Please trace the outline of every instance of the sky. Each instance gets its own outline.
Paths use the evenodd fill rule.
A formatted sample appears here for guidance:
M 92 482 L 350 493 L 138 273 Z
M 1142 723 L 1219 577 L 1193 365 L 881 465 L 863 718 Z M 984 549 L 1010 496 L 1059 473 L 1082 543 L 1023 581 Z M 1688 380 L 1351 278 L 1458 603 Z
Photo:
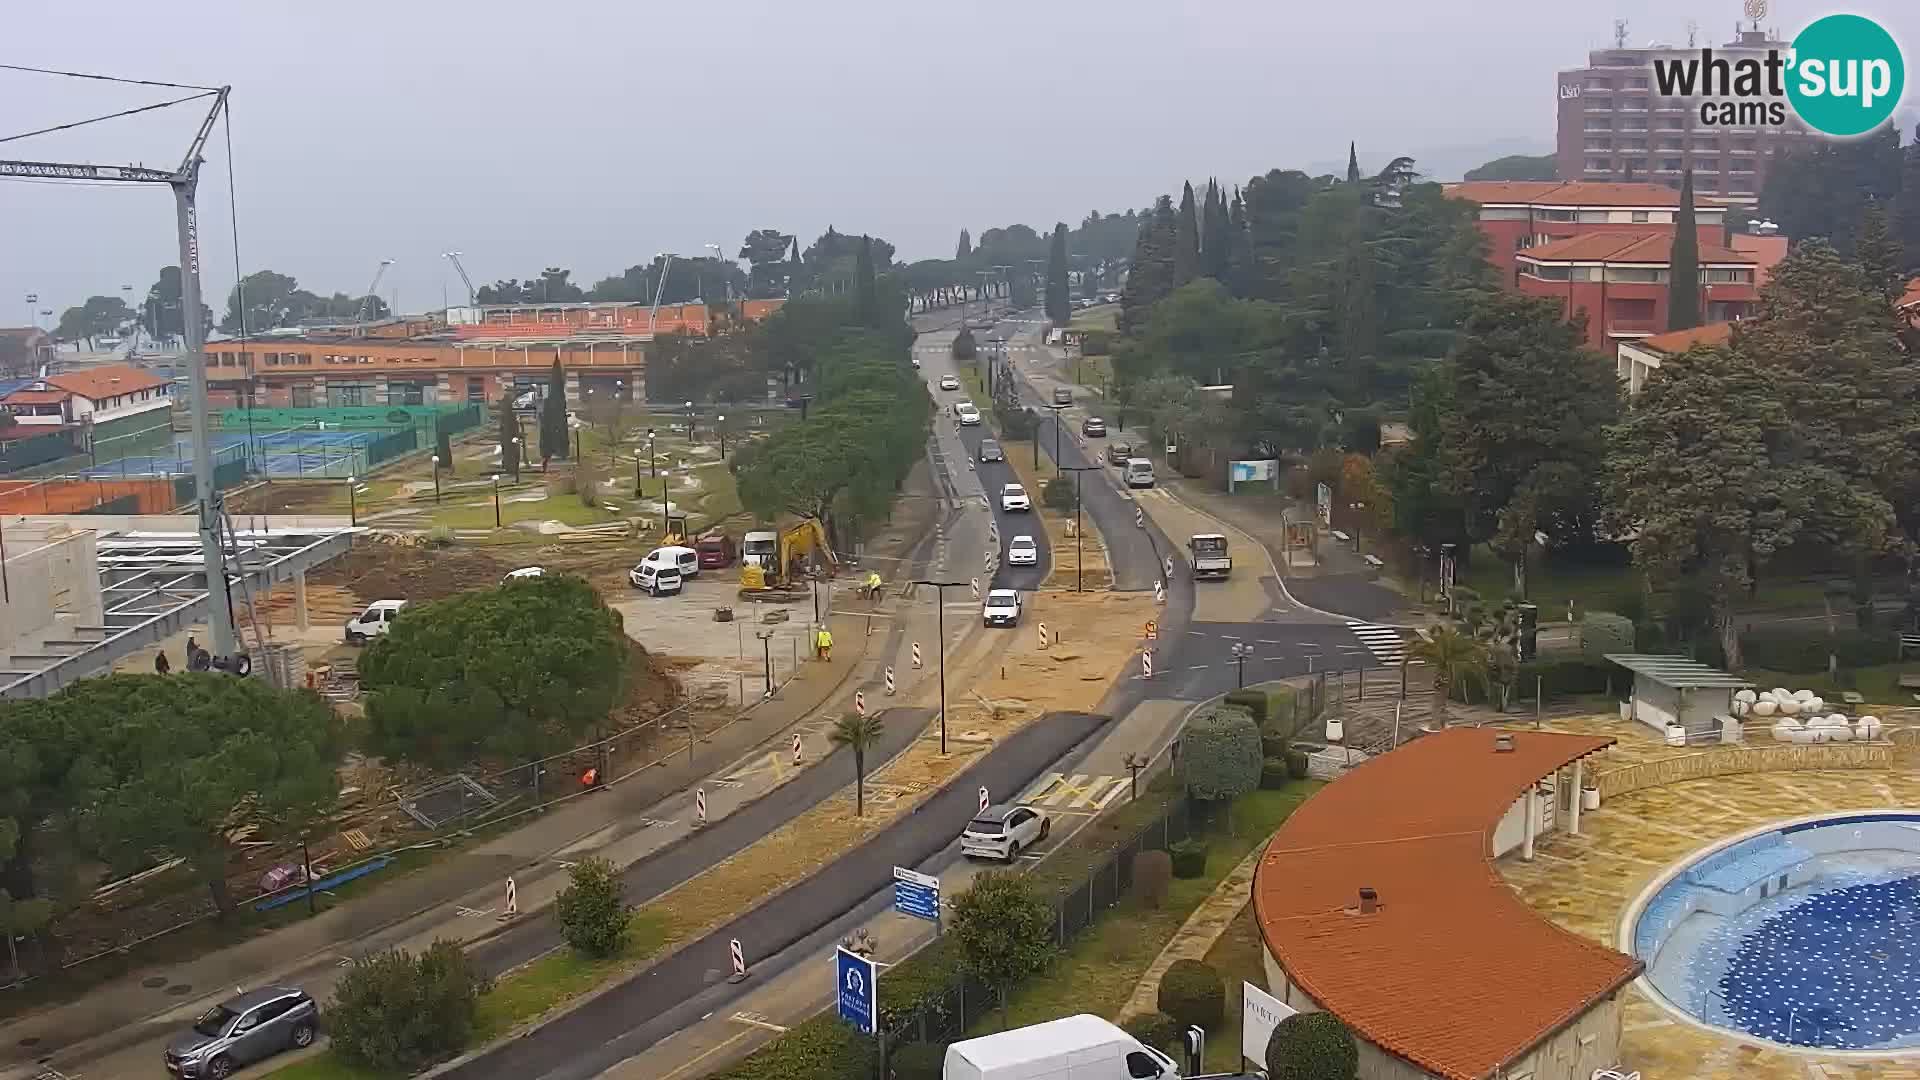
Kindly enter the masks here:
M 1146 204 L 1190 178 L 1238 182 L 1274 167 L 1332 168 L 1355 140 L 1365 165 L 1412 153 L 1444 179 L 1490 156 L 1552 149 L 1556 74 L 1610 43 L 1614 18 L 1628 19 L 1630 43 L 1684 42 L 1689 15 L 1702 26 L 1702 42 L 1730 37 L 1741 6 L 1731 0 L 1313 4 L 1251 0 L 987 0 L 939 4 L 834 0 L 669 5 L 628 0 L 274 3 L 203 0 L 100 0 L 85 4 L 27 4 L 7 13 L 0 63 L 231 88 L 231 201 L 227 125 L 215 128 L 201 183 L 202 263 L 207 301 L 218 313 L 239 267 L 290 273 L 315 292 L 364 293 L 381 259 L 394 259 L 380 292 L 407 312 L 436 308 L 464 291 L 441 253 L 456 249 L 478 284 L 564 265 L 583 286 L 664 250 L 697 256 L 712 242 L 734 255 L 747 231 L 766 226 L 811 239 L 828 226 L 887 237 L 905 259 L 951 256 L 957 233 L 1022 222 L 1038 227 Z M 165 187 L 0 181 L 0 325 L 24 325 L 31 307 L 57 312 L 94 294 L 142 297 L 162 266 L 178 262 L 171 197 Z M 175 166 L 198 126 L 202 101 L 0 145 L 0 158 Z M 185 95 L 189 92 L 0 71 L 0 138 Z M 1853 0 L 1846 9 L 1878 19 L 1920 65 L 1920 5 L 1910 0 Z M 1777 0 L 1767 21 L 1787 34 L 1831 8 Z

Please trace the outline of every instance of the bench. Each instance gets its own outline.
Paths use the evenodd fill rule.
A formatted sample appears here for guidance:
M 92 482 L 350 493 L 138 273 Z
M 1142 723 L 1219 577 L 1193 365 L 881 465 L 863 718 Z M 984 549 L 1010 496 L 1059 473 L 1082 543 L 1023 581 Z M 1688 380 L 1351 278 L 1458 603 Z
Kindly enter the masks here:
M 1329 533 L 1334 539 L 1341 543 L 1349 543 L 1351 539 L 1350 535 L 1343 531 L 1338 530 L 1334 530 Z
M 1920 690 L 1920 674 L 1908 674 L 1899 676 L 1898 680 L 1898 684 L 1901 689 L 1912 690 Z
M 1378 570 L 1384 568 L 1384 561 L 1374 555 L 1368 554 L 1363 556 L 1363 560 L 1371 569 Z

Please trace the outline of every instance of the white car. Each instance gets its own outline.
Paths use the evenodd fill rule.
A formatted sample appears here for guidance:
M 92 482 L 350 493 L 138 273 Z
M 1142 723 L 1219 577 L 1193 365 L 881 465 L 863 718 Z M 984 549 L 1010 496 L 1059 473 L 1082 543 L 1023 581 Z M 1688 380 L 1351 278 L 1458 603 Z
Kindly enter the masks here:
M 517 580 L 523 580 L 543 577 L 546 573 L 542 567 L 532 566 L 517 569 L 510 572 L 503 578 L 501 584 L 509 584 Z
M 940 389 L 944 391 L 956 391 L 960 389 L 960 382 L 956 376 L 950 374 L 942 376 L 939 382 Z
M 995 804 L 980 813 L 968 823 L 961 837 L 961 852 L 964 857 L 983 857 L 1012 862 L 1020 852 L 1045 840 L 1050 832 L 1050 821 L 1046 814 L 1037 809 L 1022 805 Z
M 404 599 L 376 600 L 363 612 L 345 624 L 345 641 L 350 644 L 365 644 L 369 639 L 385 635 L 389 630 L 394 620 L 407 603 Z
M 1022 485 L 1015 483 L 1004 484 L 1001 494 L 1001 503 L 1003 512 L 1030 512 L 1032 508 L 1029 496 Z
M 696 578 L 699 573 L 698 553 L 694 548 L 683 546 L 665 546 L 652 550 L 642 561 L 642 565 L 653 565 L 657 567 L 671 567 L 677 569 L 683 578 Z
M 978 426 L 981 422 L 981 416 L 978 410 L 969 402 L 964 402 L 956 406 L 955 412 L 960 426 Z
M 983 604 L 982 612 L 983 626 L 1017 626 L 1021 615 L 1022 603 L 1018 591 L 1009 589 L 994 589 L 989 592 Z
M 1012 537 L 1008 547 L 1006 560 L 1009 565 L 1037 565 L 1038 559 L 1037 543 L 1032 535 L 1020 535 Z

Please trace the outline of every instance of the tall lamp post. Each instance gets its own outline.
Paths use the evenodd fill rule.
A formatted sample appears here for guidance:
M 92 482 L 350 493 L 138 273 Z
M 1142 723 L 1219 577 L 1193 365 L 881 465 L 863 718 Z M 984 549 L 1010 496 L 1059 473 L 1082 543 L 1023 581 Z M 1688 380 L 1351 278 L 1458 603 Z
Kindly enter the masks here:
M 1237 668 L 1237 688 L 1245 689 L 1244 672 L 1245 664 L 1254 651 L 1252 646 L 1243 642 L 1235 642 L 1232 646 L 1232 659 Z
M 773 630 L 756 630 L 756 636 L 763 644 L 763 668 L 765 684 L 764 698 L 771 698 L 774 694 L 773 672 L 770 655 L 770 642 L 774 634 Z
M 493 501 L 496 523 L 496 529 L 502 527 L 500 496 L 499 491 L 500 477 L 499 473 L 493 473 L 492 478 Z
M 1101 466 L 1073 466 L 1060 468 L 1060 472 L 1074 472 L 1075 549 L 1076 553 L 1076 592 L 1083 592 L 1082 543 L 1083 526 L 1082 518 L 1081 473 L 1099 471 Z
M 441 499 L 441 481 L 440 472 L 442 465 L 442 459 L 436 454 L 431 457 L 435 490 L 435 503 L 439 506 Z
M 356 495 L 357 477 L 350 474 L 347 478 L 347 485 L 349 493 L 350 507 L 350 525 L 357 526 L 357 499 Z
M 1044 406 L 1053 413 L 1053 422 L 1056 429 L 1056 453 L 1054 458 L 1057 467 L 1060 461 L 1061 449 L 1060 418 L 1063 410 L 1069 406 L 1054 404 L 1048 404 Z M 1040 464 L 1039 433 L 1037 429 L 1034 433 L 1034 468 L 1037 472 Z
M 718 414 L 716 418 L 716 430 L 718 439 L 720 458 L 724 461 L 726 453 L 726 435 L 725 424 L 726 418 L 724 414 Z
M 687 416 L 687 432 L 690 445 L 696 442 L 694 402 L 688 399 L 684 404 Z
M 947 755 L 947 702 L 944 664 L 947 640 L 944 630 L 944 589 L 951 587 L 968 587 L 971 583 L 967 581 L 940 581 L 928 579 L 913 579 L 912 585 L 928 585 L 936 588 L 937 632 L 940 639 L 939 644 L 940 742 L 940 754 Z

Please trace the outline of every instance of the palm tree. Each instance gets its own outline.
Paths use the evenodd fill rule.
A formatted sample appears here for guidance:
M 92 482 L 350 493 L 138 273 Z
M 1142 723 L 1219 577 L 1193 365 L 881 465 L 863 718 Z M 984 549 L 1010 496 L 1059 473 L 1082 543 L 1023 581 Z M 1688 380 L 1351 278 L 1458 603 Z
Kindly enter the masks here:
M 1453 627 L 1438 627 L 1411 644 L 1408 650 L 1409 657 L 1423 662 L 1431 668 L 1433 681 L 1433 728 L 1442 731 L 1447 725 L 1447 701 L 1452 688 L 1464 685 L 1475 679 L 1485 681 L 1488 659 L 1485 644 Z
M 856 769 L 856 817 L 864 815 L 864 788 L 865 758 L 867 751 L 878 743 L 883 731 L 883 721 L 877 716 L 865 716 L 855 713 L 842 716 L 829 732 L 830 741 L 837 746 L 846 746 L 852 750 Z

